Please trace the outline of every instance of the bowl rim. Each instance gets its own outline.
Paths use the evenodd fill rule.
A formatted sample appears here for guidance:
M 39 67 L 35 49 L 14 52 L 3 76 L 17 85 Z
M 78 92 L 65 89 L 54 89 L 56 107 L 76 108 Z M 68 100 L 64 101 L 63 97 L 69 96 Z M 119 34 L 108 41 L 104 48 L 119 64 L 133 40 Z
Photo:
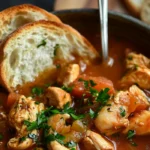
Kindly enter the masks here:
M 150 30 L 150 25 L 149 25 L 138 19 L 130 15 L 118 12 L 113 11 L 109 11 L 108 13 L 108 17 L 110 18 L 114 18 L 115 17 L 117 19 L 122 19 L 134 24 L 139 26 L 139 27 L 147 29 L 149 32 Z M 71 9 L 61 10 L 53 11 L 52 13 L 56 15 L 63 14 L 79 13 L 98 13 L 99 11 L 98 9 L 92 8 L 88 8 L 84 9 Z

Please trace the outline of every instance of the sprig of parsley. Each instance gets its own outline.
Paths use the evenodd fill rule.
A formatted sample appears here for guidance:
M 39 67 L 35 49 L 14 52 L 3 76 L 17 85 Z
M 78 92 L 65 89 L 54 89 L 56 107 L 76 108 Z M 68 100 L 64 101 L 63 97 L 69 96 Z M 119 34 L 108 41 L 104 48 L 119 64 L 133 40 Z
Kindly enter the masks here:
M 44 41 L 43 39 L 39 45 L 37 45 L 37 48 L 42 47 L 40 46 L 45 46 L 46 44 L 46 40 L 44 38 Z

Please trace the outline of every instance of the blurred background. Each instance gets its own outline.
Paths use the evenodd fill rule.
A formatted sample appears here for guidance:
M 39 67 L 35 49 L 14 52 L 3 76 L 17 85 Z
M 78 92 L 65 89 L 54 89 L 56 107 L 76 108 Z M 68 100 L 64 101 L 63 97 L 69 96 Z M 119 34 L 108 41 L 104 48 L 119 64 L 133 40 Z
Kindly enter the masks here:
M 25 3 L 28 3 L 36 5 L 45 9 L 48 11 L 59 10 L 65 9 L 82 8 L 97 8 L 98 6 L 98 0 L 3 0 L 5 1 L 1 1 L 0 10 L 6 9 L 7 8 L 11 6 L 17 5 Z M 109 2 L 109 9 L 112 10 L 120 12 L 127 13 L 127 11 L 122 2 L 122 0 L 108 0 Z

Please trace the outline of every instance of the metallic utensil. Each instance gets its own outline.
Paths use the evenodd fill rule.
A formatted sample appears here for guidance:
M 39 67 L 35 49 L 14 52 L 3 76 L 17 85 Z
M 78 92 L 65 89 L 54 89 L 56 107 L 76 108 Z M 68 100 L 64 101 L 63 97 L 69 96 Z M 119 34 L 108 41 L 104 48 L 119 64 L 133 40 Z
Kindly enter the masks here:
M 100 29 L 101 33 L 101 38 L 102 50 L 102 54 L 103 62 L 109 61 L 108 60 L 108 0 L 99 0 L 99 13 L 100 19 L 101 29 L 100 27 L 101 31 Z

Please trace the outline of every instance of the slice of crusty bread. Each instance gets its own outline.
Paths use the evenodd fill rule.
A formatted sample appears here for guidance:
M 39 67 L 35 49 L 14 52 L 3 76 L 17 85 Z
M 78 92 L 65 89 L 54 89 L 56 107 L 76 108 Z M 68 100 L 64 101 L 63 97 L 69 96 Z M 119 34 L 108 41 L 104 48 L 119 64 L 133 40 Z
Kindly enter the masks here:
M 140 16 L 141 16 L 141 20 L 149 24 L 150 24 L 150 0 L 144 0 L 143 4 L 142 4 Z
M 133 15 L 134 15 L 138 17 L 140 16 L 141 7 L 144 0 L 124 0 L 124 1 L 126 5 Z
M 2 40 L 9 34 L 15 30 L 19 27 L 27 23 L 40 20 L 48 20 L 52 21 L 61 22 L 59 18 L 56 16 L 48 12 L 43 9 L 33 5 L 29 4 L 24 4 L 22 5 L 14 6 L 4 10 L 0 12 L 0 40 Z
M 2 83 L 9 91 L 16 90 L 18 85 L 23 86 L 28 82 L 32 82 L 40 75 L 40 77 L 45 76 L 44 72 L 53 68 L 56 68 L 55 63 L 57 59 L 61 64 L 69 62 L 74 61 L 75 57 L 83 61 L 88 61 L 90 62 L 95 59 L 99 57 L 99 55 L 95 49 L 84 37 L 79 34 L 76 30 L 69 26 L 61 23 L 54 22 L 41 20 L 36 22 L 31 23 L 24 25 L 10 35 L 1 45 L 0 56 L 2 57 L 0 60 L 2 60 L 0 64 L 0 75 Z

